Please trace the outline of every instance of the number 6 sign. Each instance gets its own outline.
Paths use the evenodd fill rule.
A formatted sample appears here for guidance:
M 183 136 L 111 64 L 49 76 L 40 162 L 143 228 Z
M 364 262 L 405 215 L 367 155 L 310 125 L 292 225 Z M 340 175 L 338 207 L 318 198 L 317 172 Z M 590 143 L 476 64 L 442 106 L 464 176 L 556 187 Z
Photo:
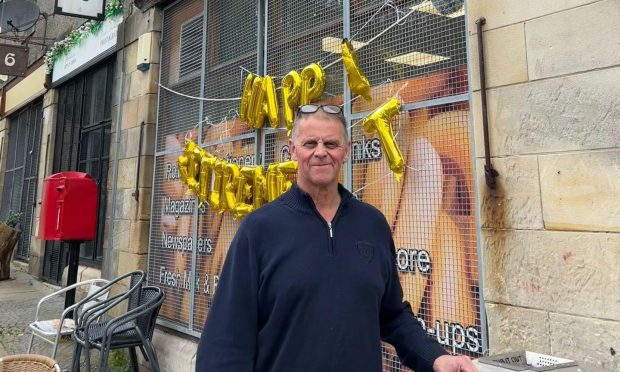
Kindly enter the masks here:
M 24 76 L 28 65 L 28 55 L 29 51 L 28 47 L 18 46 L 14 45 L 0 44 L 0 74 L 3 74 L 13 76 Z

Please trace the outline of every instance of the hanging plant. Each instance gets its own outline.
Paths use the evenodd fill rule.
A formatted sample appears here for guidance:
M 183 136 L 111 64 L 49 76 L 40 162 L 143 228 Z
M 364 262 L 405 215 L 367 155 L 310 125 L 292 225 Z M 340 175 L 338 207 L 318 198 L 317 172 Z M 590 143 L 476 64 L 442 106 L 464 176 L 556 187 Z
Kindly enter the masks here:
M 46 74 L 51 74 L 53 70 L 53 67 L 57 60 L 68 53 L 72 47 L 79 45 L 82 40 L 92 34 L 97 34 L 101 29 L 102 25 L 101 21 L 91 20 L 87 21 L 76 29 L 72 30 L 65 39 L 54 43 L 44 56 L 44 61 L 46 68 Z M 105 7 L 105 11 L 104 20 L 116 17 L 122 15 L 123 11 L 123 0 L 111 0 Z

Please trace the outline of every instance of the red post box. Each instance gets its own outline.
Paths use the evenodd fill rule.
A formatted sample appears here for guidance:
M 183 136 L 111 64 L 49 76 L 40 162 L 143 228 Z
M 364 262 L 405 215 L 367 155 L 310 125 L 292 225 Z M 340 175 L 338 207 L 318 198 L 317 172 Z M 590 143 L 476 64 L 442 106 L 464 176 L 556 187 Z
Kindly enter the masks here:
M 43 183 L 43 192 L 39 230 L 39 238 L 43 240 L 83 241 L 94 239 L 96 234 L 98 190 L 97 185 L 93 178 L 86 173 L 78 172 L 62 172 L 47 177 Z

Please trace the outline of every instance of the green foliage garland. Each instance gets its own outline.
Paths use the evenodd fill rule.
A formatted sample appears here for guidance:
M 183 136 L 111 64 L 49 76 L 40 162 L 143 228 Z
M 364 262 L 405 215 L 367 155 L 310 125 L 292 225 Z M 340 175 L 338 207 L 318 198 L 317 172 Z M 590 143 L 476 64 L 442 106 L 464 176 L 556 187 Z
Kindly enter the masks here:
M 65 39 L 55 42 L 52 46 L 46 53 L 44 57 L 44 61 L 46 66 L 46 74 L 51 74 L 55 63 L 61 57 L 67 54 L 72 47 L 80 44 L 82 40 L 92 34 L 97 34 L 100 30 L 102 26 L 102 21 L 89 20 L 79 27 L 71 31 Z M 106 5 L 104 18 L 105 20 L 122 15 L 123 11 L 123 0 L 112 0 Z

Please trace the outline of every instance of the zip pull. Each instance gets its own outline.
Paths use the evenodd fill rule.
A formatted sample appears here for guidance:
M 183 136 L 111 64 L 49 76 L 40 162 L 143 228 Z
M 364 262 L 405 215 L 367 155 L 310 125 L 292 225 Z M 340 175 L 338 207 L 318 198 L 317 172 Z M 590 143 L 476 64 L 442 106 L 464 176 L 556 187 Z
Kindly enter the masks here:
M 332 226 L 331 222 L 326 223 L 328 224 L 330 238 L 333 238 L 333 233 Z

